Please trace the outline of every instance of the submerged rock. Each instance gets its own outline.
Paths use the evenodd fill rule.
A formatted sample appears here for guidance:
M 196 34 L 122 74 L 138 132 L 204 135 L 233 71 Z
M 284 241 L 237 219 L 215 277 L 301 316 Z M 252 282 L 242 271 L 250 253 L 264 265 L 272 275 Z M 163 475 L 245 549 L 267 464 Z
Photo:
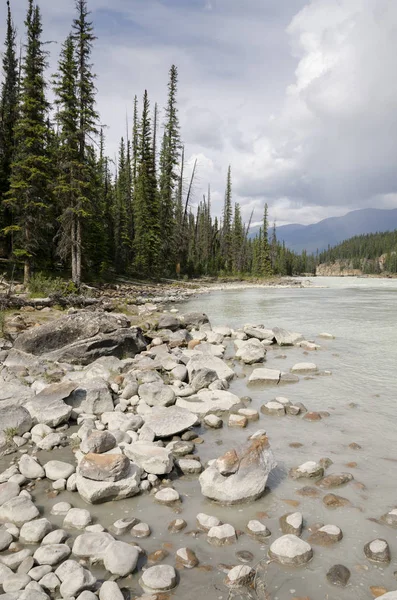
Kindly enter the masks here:
M 270 546 L 269 552 L 269 556 L 278 562 L 285 565 L 294 565 L 296 566 L 304 564 L 310 561 L 313 556 L 313 552 L 311 546 L 306 542 L 302 540 L 298 537 L 292 534 L 288 534 L 278 539 Z
M 172 590 L 177 585 L 177 574 L 175 570 L 171 565 L 157 565 L 149 568 L 143 572 L 139 582 L 140 586 L 148 593 L 159 593 Z
M 370 560 L 374 562 L 384 563 L 388 563 L 391 559 L 389 546 L 386 540 L 382 539 L 375 539 L 365 545 L 364 550 L 365 556 Z
M 350 579 L 351 574 L 348 568 L 343 565 L 334 565 L 328 572 L 326 576 L 328 581 L 332 584 L 341 587 L 345 587 Z

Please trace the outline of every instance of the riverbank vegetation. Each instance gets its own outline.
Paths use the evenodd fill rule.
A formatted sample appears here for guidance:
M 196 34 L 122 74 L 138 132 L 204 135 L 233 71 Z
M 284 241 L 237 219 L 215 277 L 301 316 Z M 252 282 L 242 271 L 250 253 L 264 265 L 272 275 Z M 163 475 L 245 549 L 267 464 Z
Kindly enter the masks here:
M 117 164 L 107 156 L 105 131 L 96 108 L 96 81 L 91 52 L 96 39 L 86 0 L 76 0 L 76 15 L 60 53 L 57 72 L 51 77 L 48 73 L 49 58 L 40 8 L 33 0 L 28 0 L 24 44 L 21 59 L 16 47 L 17 33 L 14 26 L 9 1 L 0 102 L 0 253 L 6 269 L 24 270 L 24 282 L 29 283 L 32 273 L 45 272 L 71 279 L 78 289 L 83 280 L 101 279 L 110 280 L 121 275 L 140 277 L 183 277 L 240 275 L 262 277 L 297 274 L 305 271 L 305 259 L 293 253 L 277 241 L 275 230 L 269 237 L 267 205 L 264 209 L 263 225 L 255 239 L 249 237 L 250 223 L 243 223 L 239 204 L 233 202 L 231 167 L 227 173 L 224 205 L 221 219 L 212 214 L 210 186 L 199 203 L 193 194 L 198 164 L 187 165 L 178 116 L 177 96 L 178 72 L 175 65 L 170 68 L 167 103 L 161 116 L 157 104 L 152 104 L 145 90 L 141 101 L 132 97 L 133 126 L 120 141 Z M 50 92 L 54 95 L 53 105 L 49 101 Z

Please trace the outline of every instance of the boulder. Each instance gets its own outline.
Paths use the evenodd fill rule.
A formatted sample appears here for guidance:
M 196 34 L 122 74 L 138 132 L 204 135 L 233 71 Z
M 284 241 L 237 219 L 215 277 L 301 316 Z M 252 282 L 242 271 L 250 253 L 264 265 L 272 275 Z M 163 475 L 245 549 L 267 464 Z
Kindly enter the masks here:
M 158 475 L 162 475 L 170 473 L 173 467 L 173 460 L 170 450 L 143 442 L 138 441 L 138 442 L 125 446 L 124 449 L 125 455 L 132 461 L 148 473 Z
M 334 544 L 341 540 L 344 537 L 340 528 L 334 525 L 325 525 L 320 528 L 316 531 L 310 536 L 309 541 L 312 544 L 316 544 L 322 546 L 329 546 Z
M 172 504 L 180 500 L 180 498 L 179 494 L 175 489 L 171 488 L 162 488 L 154 496 L 155 500 L 161 504 Z
M 168 314 L 163 314 L 160 318 L 157 325 L 157 329 L 167 329 L 173 332 L 175 332 L 180 327 L 180 323 L 179 319 L 172 315 Z
M 217 461 L 213 462 L 199 477 L 202 494 L 209 498 L 225 504 L 232 504 L 254 500 L 258 498 L 264 493 L 269 473 L 276 465 L 273 455 L 269 447 L 267 436 L 263 436 L 253 440 L 248 446 L 240 452 L 235 451 L 238 457 L 238 463 L 237 470 L 229 475 L 225 475 L 220 472 Z
M 256 368 L 251 374 L 249 378 L 249 383 L 267 383 L 278 384 L 280 380 L 281 376 L 281 371 L 275 369 L 261 368 Z
M 101 419 L 102 423 L 104 423 L 117 439 L 117 432 L 136 431 L 141 428 L 143 424 L 143 420 L 141 416 L 128 413 L 129 414 L 125 414 L 121 412 L 106 412 L 101 415 Z
M 8 501 L 18 496 L 20 492 L 20 487 L 18 483 L 14 482 L 5 482 L 0 484 L 0 506 L 4 505 Z
M 187 398 L 178 398 L 176 402 L 176 406 L 187 410 L 201 417 L 211 414 L 220 414 L 227 412 L 241 404 L 240 399 L 234 394 L 230 392 L 221 390 L 202 390 L 195 395 Z
M 244 328 L 244 332 L 249 338 L 253 338 L 261 341 L 265 340 L 272 341 L 276 338 L 275 337 L 273 330 L 266 329 L 261 327 L 255 327 L 247 324 Z
M 91 515 L 88 510 L 77 508 L 70 508 L 65 517 L 63 523 L 63 527 L 67 529 L 85 529 L 88 525 L 92 523 L 92 519 Z
M 124 596 L 120 590 L 116 582 L 112 581 L 105 581 L 102 585 L 99 592 L 99 600 L 124 600 Z
M 141 469 L 135 465 L 130 464 L 130 468 L 125 478 L 115 482 L 105 481 L 96 481 L 87 478 L 78 473 L 76 479 L 77 490 L 80 495 L 87 503 L 94 504 L 112 500 L 119 500 L 133 496 L 139 493 L 139 489 L 141 474 Z
M 16 435 L 20 436 L 29 431 L 33 425 L 31 416 L 28 410 L 22 406 L 12 405 L 2 403 L 0 406 L 0 432 L 4 432 L 12 437 Z
M 218 379 L 224 379 L 228 381 L 232 380 L 234 377 L 234 372 L 221 358 L 208 354 L 195 354 L 189 361 L 186 366 L 187 368 L 190 382 L 192 381 L 197 372 L 203 369 L 207 369 L 215 371 Z
M 84 454 L 88 454 L 92 453 L 99 454 L 104 453 L 111 450 L 117 446 L 117 442 L 115 437 L 108 431 L 100 431 L 94 430 L 80 443 L 80 449 Z
M 75 471 L 75 466 L 65 462 L 54 460 L 46 463 L 44 466 L 45 473 L 47 478 L 53 481 L 56 481 L 60 479 L 68 479 Z
M 254 338 L 247 341 L 240 342 L 238 349 L 236 353 L 236 357 L 246 364 L 252 364 L 259 363 L 264 361 L 266 356 L 266 352 L 265 348 L 261 342 L 257 339 Z
M 164 385 L 163 383 L 157 382 L 146 383 L 139 386 L 138 393 L 139 397 L 149 406 L 154 407 L 167 407 L 175 404 L 175 394 L 171 386 Z
M 28 522 L 23 525 L 20 531 L 20 537 L 27 543 L 37 543 L 41 542 L 46 535 L 52 531 L 52 524 L 45 518 L 40 519 L 36 519 Z
M 385 522 L 387 524 L 393 527 L 397 527 L 397 508 L 394 508 L 387 513 L 381 517 L 381 520 Z
M 60 587 L 60 591 L 62 598 L 75 597 L 79 594 L 94 587 L 96 583 L 96 578 L 92 575 L 90 571 L 77 563 L 74 564 L 73 570 L 68 573 L 65 570 L 59 571 L 65 563 L 55 571 L 55 573 L 62 582 Z M 65 561 L 73 564 L 76 561 Z M 62 580 L 60 576 L 61 572 L 63 575 Z M 83 598 L 83 596 L 79 595 L 79 599 Z M 95 595 L 94 598 L 98 598 Z
M 255 539 L 263 543 L 271 534 L 269 530 L 264 524 L 257 520 L 252 520 L 248 522 L 247 527 L 248 534 Z
M 34 554 L 33 557 L 39 565 L 48 565 L 52 566 L 57 564 L 69 557 L 71 550 L 69 546 L 65 544 L 52 544 L 50 545 L 45 545 L 38 548 Z
M 149 525 L 146 523 L 140 522 L 133 526 L 131 530 L 131 534 L 133 537 L 140 538 L 145 538 L 150 536 L 151 532 Z
M 146 348 L 146 343 L 139 328 L 131 328 L 129 320 L 123 315 L 119 314 L 89 311 L 79 311 L 79 312 L 64 316 L 54 322 L 50 322 L 30 329 L 19 336 L 14 344 L 15 349 L 54 361 L 89 364 L 102 356 L 115 356 L 122 358 L 129 356 L 134 356 Z
M 168 438 L 187 430 L 198 423 L 198 417 L 185 409 L 177 406 L 173 406 L 168 408 L 157 408 L 156 410 L 145 416 L 145 426 L 151 429 L 157 438 Z
M 208 368 L 204 368 L 195 372 L 195 373 L 191 381 L 191 386 L 195 393 L 207 387 L 216 380 L 218 379 L 217 373 L 212 369 Z
M 274 336 L 278 345 L 283 346 L 292 346 L 299 342 L 305 340 L 301 333 L 291 332 L 277 327 L 273 329 Z
M 182 320 L 184 324 L 188 330 L 195 329 L 199 329 L 201 326 L 209 323 L 209 318 L 205 313 L 194 312 L 188 313 L 182 316 Z
M 78 536 L 75 540 L 72 549 L 73 555 L 81 559 L 87 559 L 94 563 L 103 561 L 109 546 L 115 542 L 114 538 L 108 533 L 103 532 L 99 533 L 94 533 L 90 532 L 88 533 L 84 533 Z
M 313 556 L 313 552 L 311 546 L 306 542 L 302 540 L 298 537 L 292 534 L 288 534 L 279 538 L 270 546 L 269 553 L 269 557 L 284 565 L 289 565 L 298 566 L 309 562 Z
M 205 513 L 199 513 L 196 518 L 196 522 L 198 529 L 207 532 L 213 527 L 217 527 L 221 524 L 220 520 L 216 517 L 204 514 Z
M 43 424 L 53 428 L 63 423 L 68 422 L 72 411 L 71 407 L 65 404 L 64 400 L 67 399 L 74 390 L 77 385 L 67 382 L 57 383 L 47 386 L 42 390 L 30 401 L 26 403 L 25 407 L 29 411 L 34 423 Z
M 104 566 L 112 575 L 116 575 L 120 577 L 125 577 L 134 571 L 136 567 L 140 552 L 138 547 L 126 543 L 121 541 L 115 541 L 109 544 L 104 554 Z
M 21 495 L 22 496 L 15 497 L 9 500 L 2 505 L 0 509 L 0 522 L 10 522 L 20 527 L 25 523 L 31 521 L 39 516 L 39 512 L 37 508 L 27 496 Z
M 270 401 L 265 404 L 266 405 L 261 406 L 261 412 L 264 414 L 271 416 L 284 416 L 285 414 L 285 406 L 279 402 L 275 401 Z
M 80 382 L 76 385 L 74 390 L 66 400 L 67 404 L 71 407 L 80 409 L 87 414 L 101 415 L 104 413 L 114 411 L 113 399 L 107 383 L 102 378 L 94 378 Z
M 128 475 L 130 468 L 130 462 L 126 456 L 122 454 L 99 454 L 89 453 L 84 456 L 80 462 L 78 468 L 78 474 L 83 477 L 92 480 L 102 482 L 117 482 L 123 479 Z
M 21 474 L 28 479 L 36 479 L 45 477 L 45 471 L 38 461 L 29 455 L 25 453 L 20 459 L 18 467 Z
M 139 582 L 140 585 L 145 592 L 152 594 L 166 592 L 172 590 L 177 585 L 177 574 L 175 570 L 172 566 L 163 564 L 150 567 L 143 572 Z

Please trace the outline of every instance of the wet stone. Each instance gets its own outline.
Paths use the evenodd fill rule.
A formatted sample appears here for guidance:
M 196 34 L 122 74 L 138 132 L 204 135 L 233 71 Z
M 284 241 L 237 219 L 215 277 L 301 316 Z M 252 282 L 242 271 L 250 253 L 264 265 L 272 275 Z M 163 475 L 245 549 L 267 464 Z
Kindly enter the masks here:
M 149 564 L 157 563 L 162 561 L 168 556 L 168 552 L 167 551 L 163 549 L 159 549 L 149 554 L 147 558 Z
M 303 526 L 303 517 L 301 513 L 297 512 L 293 513 L 289 513 L 281 517 L 279 521 L 281 529 L 284 534 L 292 534 L 299 537 L 301 535 Z
M 223 424 L 223 420 L 219 417 L 215 415 L 212 414 L 205 416 L 203 421 L 206 426 L 210 428 L 217 429 L 222 428 Z
M 270 546 L 269 553 L 269 557 L 274 559 L 278 562 L 285 565 L 293 565 L 298 566 L 309 562 L 313 556 L 313 552 L 311 546 L 306 542 L 302 540 L 298 537 L 292 534 L 287 534 L 278 539 Z
M 341 540 L 343 536 L 342 532 L 340 528 L 334 525 L 325 525 L 320 528 L 312 534 L 309 538 L 309 543 L 322 546 L 329 546 L 334 544 Z
M 393 527 L 397 527 L 397 508 L 395 508 L 390 511 L 381 517 L 381 520 L 385 522 L 387 524 Z
M 176 519 L 169 523 L 168 527 L 168 531 L 171 533 L 177 533 L 181 531 L 187 527 L 187 522 L 182 519 Z
M 199 562 L 196 555 L 191 549 L 187 548 L 179 548 L 176 553 L 176 568 L 182 568 L 191 569 L 197 566 Z
M 240 550 L 242 551 L 237 551 L 235 555 L 237 559 L 243 563 L 246 563 L 251 562 L 254 560 L 254 556 L 250 551 L 244 550 Z
M 334 565 L 327 573 L 326 577 L 329 582 L 334 585 L 341 587 L 345 587 L 349 581 L 351 573 L 348 568 L 343 565 Z
M 155 500 L 161 504 L 172 504 L 180 500 L 180 497 L 178 492 L 172 488 L 164 488 L 160 490 L 155 494 Z
M 255 577 L 255 570 L 247 565 L 238 565 L 230 570 L 224 582 L 227 587 L 232 588 L 236 588 L 240 587 L 249 586 L 253 581 Z
M 159 593 L 168 591 L 174 588 L 177 583 L 177 575 L 175 569 L 169 565 L 156 565 L 144 571 L 139 581 L 141 587 L 148 593 Z
M 319 464 L 313 461 L 308 461 L 298 467 L 290 469 L 289 475 L 292 479 L 309 478 L 321 477 L 324 473 L 324 468 Z
M 325 477 L 315 484 L 324 489 L 329 489 L 343 485 L 353 480 L 354 478 L 352 474 L 348 473 L 342 473 L 338 474 L 331 474 Z
M 376 539 L 364 545 L 364 552 L 366 557 L 373 562 L 386 563 L 390 562 L 391 558 L 390 553 L 390 549 L 387 541 L 383 539 Z
M 351 502 L 347 499 L 332 493 L 325 496 L 324 496 L 322 500 L 325 505 L 329 508 L 338 508 L 342 507 L 351 506 Z
M 247 525 L 247 531 L 249 535 L 257 540 L 262 542 L 272 534 L 264 524 L 257 520 L 250 520 Z
M 150 536 L 151 532 L 149 525 L 146 523 L 141 522 L 133 526 L 131 530 L 131 534 L 133 537 L 140 538 L 145 538 Z
M 296 491 L 296 494 L 303 497 L 318 498 L 321 494 L 321 492 L 316 488 L 308 486 L 304 486 L 304 487 Z
M 215 526 L 210 529 L 207 534 L 207 540 L 211 545 L 218 546 L 229 545 L 235 543 L 237 539 L 236 532 L 233 526 L 229 524 L 225 524 L 223 525 Z

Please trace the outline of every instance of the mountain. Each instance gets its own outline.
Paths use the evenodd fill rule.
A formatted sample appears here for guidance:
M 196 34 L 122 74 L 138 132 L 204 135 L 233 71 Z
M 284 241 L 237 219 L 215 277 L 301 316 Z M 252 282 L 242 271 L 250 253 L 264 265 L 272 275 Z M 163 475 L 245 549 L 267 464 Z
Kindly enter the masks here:
M 281 226 L 277 228 L 277 237 L 279 241 L 284 241 L 288 248 L 299 253 L 306 250 L 309 254 L 325 250 L 330 246 L 334 246 L 354 236 L 373 233 L 391 231 L 397 229 L 397 209 L 386 210 L 382 209 L 359 209 L 351 212 L 341 217 L 334 217 L 325 219 L 317 223 L 305 226 L 296 224 Z M 253 228 L 251 235 L 256 233 Z M 271 230 L 268 235 L 271 236 Z

